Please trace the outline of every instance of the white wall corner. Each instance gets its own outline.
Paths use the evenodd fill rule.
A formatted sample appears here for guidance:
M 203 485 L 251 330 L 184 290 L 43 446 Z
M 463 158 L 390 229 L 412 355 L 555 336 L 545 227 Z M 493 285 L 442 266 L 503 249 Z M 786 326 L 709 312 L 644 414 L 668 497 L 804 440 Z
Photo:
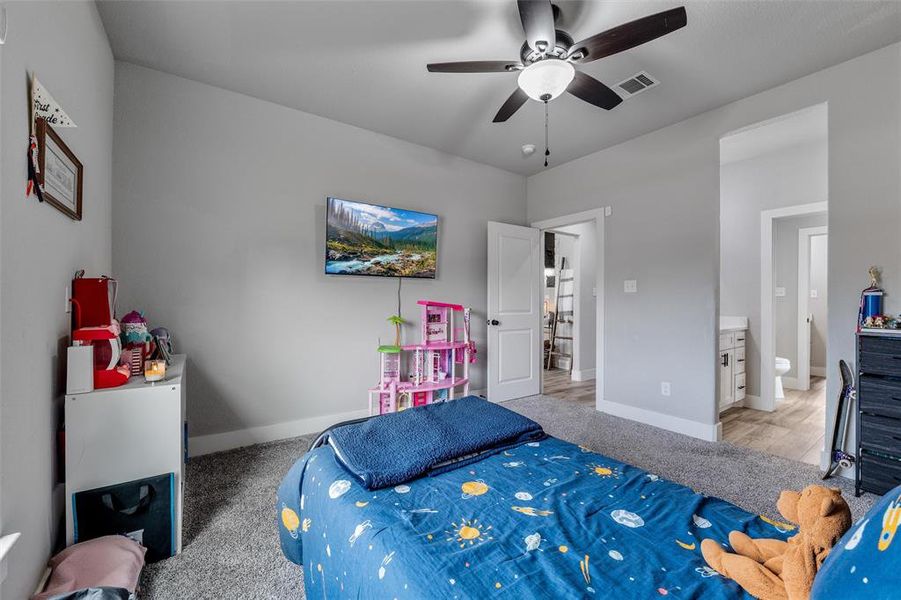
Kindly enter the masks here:
M 596 369 L 592 368 L 588 369 L 573 370 L 571 377 L 572 381 L 579 381 L 577 382 L 585 381 L 594 380 L 596 376 Z
M 783 376 L 782 379 L 783 387 L 793 390 L 799 390 L 804 391 L 801 386 L 798 378 L 794 377 L 789 377 Z
M 822 366 L 810 366 L 810 375 L 818 377 L 827 377 L 827 371 L 826 367 Z
M 707 424 L 658 412 L 609 401 L 603 400 L 598 402 L 598 410 L 611 415 L 635 421 L 707 441 L 715 442 L 720 440 L 721 434 L 721 427 L 719 423 Z

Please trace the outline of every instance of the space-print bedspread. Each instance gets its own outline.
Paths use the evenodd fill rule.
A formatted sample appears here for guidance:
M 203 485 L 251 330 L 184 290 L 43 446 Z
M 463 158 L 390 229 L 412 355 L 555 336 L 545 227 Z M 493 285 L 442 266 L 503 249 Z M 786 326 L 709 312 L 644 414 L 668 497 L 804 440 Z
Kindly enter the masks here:
M 294 465 L 279 489 L 277 503 L 279 532 L 284 555 L 304 568 L 307 598 L 649 598 L 661 596 L 710 599 L 747 597 L 735 583 L 724 579 L 706 566 L 700 554 L 700 540 L 710 537 L 726 545 L 729 530 L 740 530 L 756 537 L 788 538 L 792 526 L 752 515 L 723 500 L 705 496 L 644 471 L 552 437 L 511 449 L 439 476 L 422 478 L 393 488 L 367 492 L 336 462 L 332 449 L 325 445 L 307 454 Z

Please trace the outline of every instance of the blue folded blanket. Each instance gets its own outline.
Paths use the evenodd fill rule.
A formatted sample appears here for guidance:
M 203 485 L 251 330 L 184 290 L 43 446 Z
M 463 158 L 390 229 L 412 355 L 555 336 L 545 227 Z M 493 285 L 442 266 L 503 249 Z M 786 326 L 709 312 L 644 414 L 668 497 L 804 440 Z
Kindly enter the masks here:
M 475 396 L 469 396 L 460 399 L 408 409 L 402 412 L 383 415 L 363 422 L 340 426 L 328 432 L 328 444 L 332 446 L 339 462 L 368 489 L 373 490 L 406 482 L 426 474 L 435 474 L 478 460 L 485 456 L 522 443 L 544 439 L 546 435 L 539 424 L 519 414 Z

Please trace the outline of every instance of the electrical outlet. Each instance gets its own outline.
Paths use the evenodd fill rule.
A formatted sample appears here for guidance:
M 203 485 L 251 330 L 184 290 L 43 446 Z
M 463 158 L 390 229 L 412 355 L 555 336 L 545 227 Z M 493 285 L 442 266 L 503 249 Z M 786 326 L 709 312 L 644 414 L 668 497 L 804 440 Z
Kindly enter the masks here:
M 811 289 L 810 292 L 810 298 L 818 298 L 818 290 L 814 289 Z
M 637 293 L 637 280 L 624 280 L 624 293 Z
M 671 383 L 666 381 L 661 382 L 660 386 L 661 396 L 671 396 Z
M 778 297 L 785 297 L 786 295 L 786 288 L 782 287 L 776 287 L 775 290 L 775 296 Z

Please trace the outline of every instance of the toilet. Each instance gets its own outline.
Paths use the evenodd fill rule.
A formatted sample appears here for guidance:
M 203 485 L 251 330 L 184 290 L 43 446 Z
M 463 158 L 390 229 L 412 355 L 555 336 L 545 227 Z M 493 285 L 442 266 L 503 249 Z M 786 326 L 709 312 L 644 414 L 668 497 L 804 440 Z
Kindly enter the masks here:
M 782 376 L 786 374 L 791 368 L 791 364 L 788 359 L 776 356 L 775 361 L 775 399 L 779 400 L 784 399 L 784 391 L 782 381 Z

